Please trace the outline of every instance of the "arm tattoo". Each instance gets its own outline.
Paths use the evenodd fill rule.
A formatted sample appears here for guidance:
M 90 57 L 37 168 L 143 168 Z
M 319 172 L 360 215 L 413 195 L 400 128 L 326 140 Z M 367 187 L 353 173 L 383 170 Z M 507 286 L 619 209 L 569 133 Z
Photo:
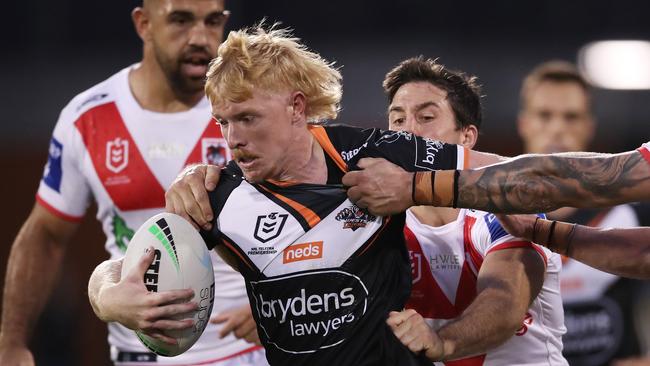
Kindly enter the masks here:
M 584 154 L 528 155 L 481 169 L 461 171 L 458 181 L 458 207 L 472 208 L 491 212 L 514 213 L 524 213 L 547 212 L 565 206 L 583 207 L 594 206 L 609 206 L 633 200 L 624 195 L 629 189 L 650 184 L 650 168 L 638 152 L 613 155 L 607 154 Z

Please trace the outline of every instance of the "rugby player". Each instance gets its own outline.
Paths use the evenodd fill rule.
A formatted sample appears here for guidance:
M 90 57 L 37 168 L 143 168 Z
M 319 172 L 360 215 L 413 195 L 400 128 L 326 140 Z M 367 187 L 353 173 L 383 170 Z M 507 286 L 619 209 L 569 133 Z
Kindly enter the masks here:
M 107 239 L 105 246 L 112 259 L 122 257 L 134 232 L 147 218 L 164 209 L 164 191 L 187 164 L 201 162 L 218 164 L 230 156 L 219 130 L 211 121 L 210 106 L 203 92 L 205 71 L 222 38 L 228 15 L 222 0 L 144 0 L 142 6 L 133 10 L 132 17 L 135 28 L 143 43 L 142 62 L 126 68 L 75 97 L 62 111 L 51 138 L 48 162 L 37 193 L 34 207 L 14 242 L 7 268 L 0 339 L 0 365 L 33 365 L 34 359 L 28 347 L 30 334 L 55 284 L 55 273 L 59 272 L 64 252 L 92 200 L 98 204 L 97 220 L 101 221 Z M 116 323 L 109 324 L 110 356 L 115 365 L 171 365 L 200 363 L 207 365 L 257 365 L 266 363 L 262 348 L 231 336 L 220 337 L 233 329 L 254 340 L 254 328 L 248 326 L 251 314 L 242 277 L 214 255 L 213 259 L 217 289 L 214 310 L 215 320 L 225 325 L 210 324 L 193 349 L 174 359 L 157 357 L 143 346 L 132 331 Z M 108 289 L 102 296 L 113 296 L 120 293 Z M 140 326 L 148 333 L 156 330 Z M 141 284 L 138 290 L 147 291 Z M 150 323 L 157 319 L 147 318 Z
M 363 157 L 383 157 L 411 171 L 475 166 L 495 159 L 489 154 L 468 155 L 465 148 L 419 137 L 403 131 L 386 131 L 339 126 L 322 126 L 316 122 L 336 118 L 341 94 L 340 74 L 319 55 L 308 50 L 285 30 L 255 28 L 230 33 L 208 71 L 206 93 L 212 103 L 213 112 L 233 153 L 234 161 L 226 167 L 215 190 L 209 193 L 209 212 L 201 226 L 212 223 L 212 229 L 201 232 L 208 245 L 213 246 L 244 275 L 258 330 L 270 364 L 315 365 L 397 365 L 430 364 L 428 360 L 409 351 L 393 334 L 385 322 L 388 312 L 402 310 L 410 292 L 411 270 L 403 236 L 404 214 L 381 217 L 371 215 L 352 204 L 341 187 L 341 177 Z M 185 171 L 185 176 L 201 177 L 196 191 L 180 189 L 190 184 L 182 176 L 167 193 L 168 209 L 190 216 L 186 210 L 199 195 L 206 197 L 204 172 L 208 169 L 204 166 Z M 139 315 L 128 313 L 129 303 L 110 305 L 123 310 L 120 316 L 134 318 Z M 108 286 L 115 279 L 105 275 L 90 286 Z
M 423 206 L 413 206 L 407 212 L 405 232 L 413 273 L 413 287 L 406 311 L 391 313 L 388 323 L 402 342 L 415 352 L 424 352 L 431 361 L 452 361 L 445 364 L 482 365 L 568 365 L 562 354 L 562 335 L 565 331 L 559 286 L 560 256 L 526 241 L 507 234 L 493 214 L 481 211 Z M 455 143 L 471 149 L 477 141 L 482 120 L 480 92 L 476 79 L 448 69 L 432 60 L 420 58 L 406 59 L 387 74 L 383 84 L 389 100 L 388 114 L 390 130 L 405 131 L 448 143 Z

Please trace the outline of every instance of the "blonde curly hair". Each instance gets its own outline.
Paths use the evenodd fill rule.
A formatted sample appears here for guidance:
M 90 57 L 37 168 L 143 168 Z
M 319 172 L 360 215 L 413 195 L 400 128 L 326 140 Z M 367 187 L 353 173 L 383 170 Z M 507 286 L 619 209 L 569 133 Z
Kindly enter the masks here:
M 340 108 L 340 100 L 342 95 L 341 74 L 334 66 L 299 42 L 299 38 L 294 37 L 289 29 L 277 29 L 277 23 L 266 30 L 261 23 L 255 27 L 230 32 L 226 40 L 218 49 L 217 57 L 210 62 L 205 88 L 206 94 L 211 101 L 220 100 L 240 103 L 252 97 L 253 89 L 258 88 L 268 91 L 301 91 L 306 97 L 306 116 L 308 122 L 318 122 L 328 119 L 335 119 Z

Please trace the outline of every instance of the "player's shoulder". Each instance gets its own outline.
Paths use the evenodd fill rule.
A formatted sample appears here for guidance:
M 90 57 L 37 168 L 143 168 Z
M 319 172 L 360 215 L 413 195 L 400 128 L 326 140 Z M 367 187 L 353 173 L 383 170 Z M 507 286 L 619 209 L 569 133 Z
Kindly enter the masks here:
M 461 214 L 464 213 L 466 223 L 470 222 L 472 232 L 485 235 L 491 242 L 495 242 L 510 235 L 508 233 L 503 227 L 495 214 L 479 210 L 465 209 L 461 210 Z
M 85 114 L 91 112 L 96 108 L 107 103 L 115 102 L 120 90 L 126 85 L 128 88 L 128 72 L 129 68 L 125 68 L 106 79 L 76 95 L 70 101 L 62 110 L 60 119 L 60 123 L 72 124 L 80 117 Z

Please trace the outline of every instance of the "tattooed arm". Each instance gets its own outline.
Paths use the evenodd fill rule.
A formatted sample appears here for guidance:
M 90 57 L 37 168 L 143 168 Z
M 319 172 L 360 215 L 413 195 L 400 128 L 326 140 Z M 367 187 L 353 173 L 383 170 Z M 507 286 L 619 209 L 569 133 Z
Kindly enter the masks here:
M 628 202 L 650 200 L 650 166 L 637 150 L 618 154 L 571 153 L 548 155 L 527 155 L 498 164 L 479 169 L 461 171 L 458 178 L 458 198 L 456 203 L 458 207 L 473 208 L 490 212 L 513 213 L 524 213 L 547 212 L 564 206 L 583 207 L 594 207 L 609 206 Z

